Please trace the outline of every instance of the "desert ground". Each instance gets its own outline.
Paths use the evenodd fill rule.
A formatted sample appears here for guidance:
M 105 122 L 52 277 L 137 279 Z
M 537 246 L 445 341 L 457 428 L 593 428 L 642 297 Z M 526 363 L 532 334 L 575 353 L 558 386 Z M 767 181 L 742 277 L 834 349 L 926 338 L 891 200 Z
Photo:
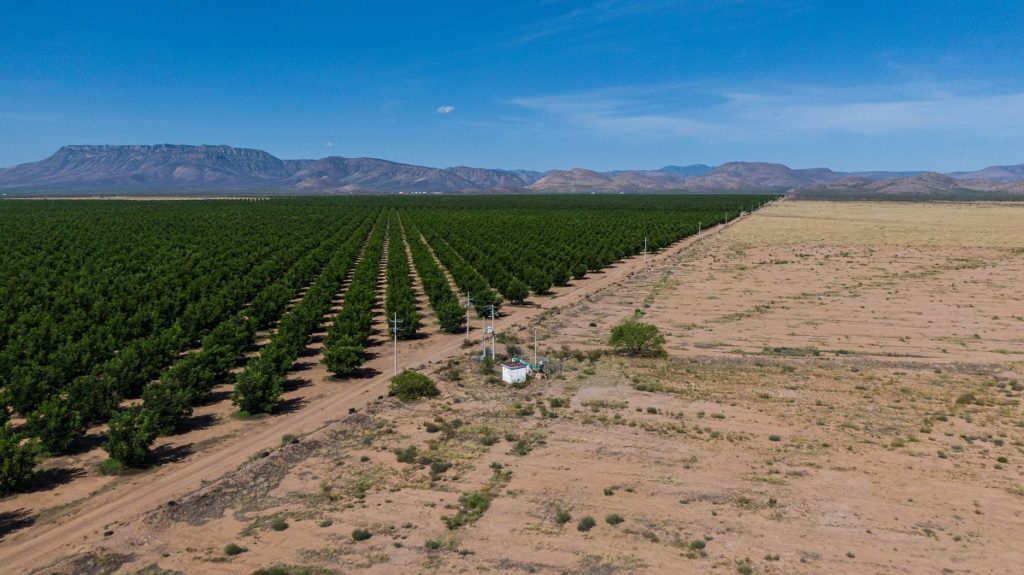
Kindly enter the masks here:
M 113 479 L 93 476 L 90 461 L 56 462 L 53 467 L 82 470 L 60 486 L 0 501 L 6 534 L 0 544 L 0 558 L 15 572 L 66 573 L 397 573 L 1014 573 L 1024 564 L 1024 300 L 1024 206 L 1002 204 L 829 203 L 785 200 L 642 261 L 636 257 L 511 313 L 497 324 L 504 342 L 530 351 L 534 332 L 551 370 L 520 389 L 507 386 L 462 348 L 462 337 L 433 335 L 402 348 L 405 365 L 420 366 L 440 383 L 441 397 L 406 404 L 384 397 L 390 359 L 386 344 L 366 380 L 333 382 L 317 369 L 315 344 L 288 395 L 293 409 L 260 421 L 238 421 L 221 400 L 197 412 L 209 424 L 167 440 L 168 463 L 136 476 Z M 635 359 L 606 352 L 610 327 L 634 316 L 658 326 L 667 337 L 668 358 Z

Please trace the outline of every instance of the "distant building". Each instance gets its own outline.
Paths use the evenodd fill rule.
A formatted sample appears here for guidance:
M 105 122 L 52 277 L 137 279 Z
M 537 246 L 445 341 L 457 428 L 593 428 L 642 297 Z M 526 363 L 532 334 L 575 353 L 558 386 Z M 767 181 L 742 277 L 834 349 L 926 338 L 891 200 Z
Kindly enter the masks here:
M 529 366 L 523 362 L 517 361 L 512 361 L 501 364 L 502 370 L 502 380 L 510 384 L 525 382 L 529 371 Z

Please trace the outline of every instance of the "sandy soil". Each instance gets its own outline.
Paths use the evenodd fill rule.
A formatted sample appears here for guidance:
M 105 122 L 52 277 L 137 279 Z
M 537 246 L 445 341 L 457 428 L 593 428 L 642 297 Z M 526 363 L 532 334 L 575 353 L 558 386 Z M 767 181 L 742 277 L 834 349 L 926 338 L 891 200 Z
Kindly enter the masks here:
M 613 294 L 573 308 L 548 324 L 565 343 L 602 346 L 612 325 L 637 313 L 664 330 L 674 353 L 708 355 L 769 354 L 874 357 L 926 362 L 1024 362 L 1024 294 L 1019 287 L 1024 276 L 1024 205 L 794 202 L 788 200 L 756 213 L 739 225 L 661 263 L 650 274 L 633 278 Z
M 278 445 L 284 435 L 303 435 L 365 406 L 385 393 L 392 370 L 391 348 L 382 313 L 364 377 L 339 381 L 329 375 L 320 363 L 321 332 L 296 363 L 278 414 L 270 417 L 245 421 L 235 418 L 230 401 L 230 385 L 216 387 L 211 402 L 196 409 L 183 434 L 158 439 L 153 449 L 160 464 L 143 473 L 115 478 L 99 475 L 95 466 L 106 457 L 101 448 L 99 430 L 92 430 L 78 454 L 50 459 L 43 465 L 43 479 L 36 490 L 0 500 L 0 559 L 15 572 L 25 572 L 63 554 L 89 548 L 90 542 L 102 539 L 110 527 L 182 495 L 235 469 L 254 453 Z M 505 315 L 495 323 L 498 330 L 526 325 L 530 319 L 547 310 L 578 301 L 646 269 L 642 258 L 630 258 L 522 306 L 505 306 Z M 435 326 L 427 326 L 428 337 L 399 343 L 400 368 L 423 367 L 462 353 L 464 336 L 440 333 Z M 676 254 L 692 245 L 695 239 L 687 239 L 649 258 L 648 265 Z M 480 338 L 480 325 L 474 320 L 470 337 Z M 335 303 L 339 305 L 344 286 L 340 286 Z
M 461 350 L 462 337 L 434 334 L 401 348 L 408 365 L 423 363 L 442 385 L 441 398 L 408 404 L 378 399 L 387 377 L 332 383 L 325 397 L 264 421 L 240 422 L 237 436 L 137 477 L 121 479 L 60 517 L 49 517 L 9 534 L 0 551 L 11 572 L 86 572 L 245 573 L 278 564 L 293 573 L 405 573 L 476 572 L 609 574 L 620 573 L 1007 573 L 1024 564 L 1024 354 L 1024 310 L 1017 288 L 1024 279 L 1024 209 L 1011 206 L 804 203 L 786 201 L 650 259 L 626 262 L 503 318 L 498 327 L 527 347 L 529 328 L 537 325 L 547 357 L 564 356 L 561 374 L 512 390 Z M 669 359 L 636 360 L 583 352 L 601 347 L 611 325 L 639 313 L 668 332 Z M 373 366 L 387 373 L 391 358 L 384 352 Z M 596 521 L 588 532 L 577 527 L 587 515 Z M 224 552 L 230 543 L 247 549 L 236 556 Z M 355 529 L 366 529 L 371 537 L 356 541 Z M 347 406 L 369 406 L 347 417 Z M 296 376 L 316 378 L 311 368 Z

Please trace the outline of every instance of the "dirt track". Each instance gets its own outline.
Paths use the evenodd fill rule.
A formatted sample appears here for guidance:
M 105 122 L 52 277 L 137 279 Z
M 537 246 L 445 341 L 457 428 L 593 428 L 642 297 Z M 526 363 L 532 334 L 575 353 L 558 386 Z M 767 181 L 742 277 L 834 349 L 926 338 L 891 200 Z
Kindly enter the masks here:
M 379 353 L 367 366 L 380 374 L 368 380 L 354 380 L 331 384 L 329 396 L 313 400 L 293 413 L 245 423 L 242 432 L 211 448 L 149 472 L 114 482 L 97 494 L 89 496 L 69 514 L 35 524 L 7 536 L 0 547 L 0 559 L 7 572 L 19 573 L 43 566 L 57 557 L 75 553 L 104 538 L 104 531 L 117 529 L 117 525 L 193 490 L 235 469 L 260 450 L 278 444 L 282 436 L 306 434 L 346 415 L 350 408 L 360 409 L 386 392 L 391 370 L 390 353 Z M 564 288 L 554 288 L 552 295 L 535 299 L 533 306 L 506 306 L 507 315 L 496 321 L 496 330 L 502 330 L 517 324 L 521 326 L 546 309 L 572 304 L 626 279 L 633 274 L 645 269 L 644 256 L 638 256 L 621 262 Z M 401 344 L 400 351 L 401 366 L 414 367 L 437 362 L 463 352 L 463 336 L 436 334 L 425 340 Z M 699 237 L 686 238 L 660 253 L 647 256 L 647 265 L 653 265 L 740 220 L 708 229 Z M 328 374 L 317 368 L 314 372 L 302 375 L 325 380 Z M 22 508 L 17 498 L 8 501 L 2 510 Z

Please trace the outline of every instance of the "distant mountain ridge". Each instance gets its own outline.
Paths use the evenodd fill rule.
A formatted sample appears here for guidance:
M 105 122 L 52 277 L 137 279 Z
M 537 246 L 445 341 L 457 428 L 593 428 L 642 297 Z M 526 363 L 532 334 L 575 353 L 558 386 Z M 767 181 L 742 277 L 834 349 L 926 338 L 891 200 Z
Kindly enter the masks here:
M 847 194 L 903 195 L 908 194 L 948 194 L 963 190 L 1024 194 L 1024 165 L 994 166 L 975 171 L 938 174 L 923 172 L 835 172 L 827 168 L 793 169 L 782 164 L 758 162 L 732 162 L 713 167 L 708 165 L 668 166 L 654 170 L 621 170 L 601 172 L 579 168 L 543 172 L 465 167 L 432 168 L 372 158 L 327 157 L 315 160 L 282 160 L 264 151 L 220 145 L 75 145 L 62 147 L 49 158 L 0 170 L 0 194 L 13 195 L 93 193 L 98 194 L 165 193 L 298 193 L 303 194 L 362 193 L 555 192 L 632 192 L 789 191 L 814 195 Z

